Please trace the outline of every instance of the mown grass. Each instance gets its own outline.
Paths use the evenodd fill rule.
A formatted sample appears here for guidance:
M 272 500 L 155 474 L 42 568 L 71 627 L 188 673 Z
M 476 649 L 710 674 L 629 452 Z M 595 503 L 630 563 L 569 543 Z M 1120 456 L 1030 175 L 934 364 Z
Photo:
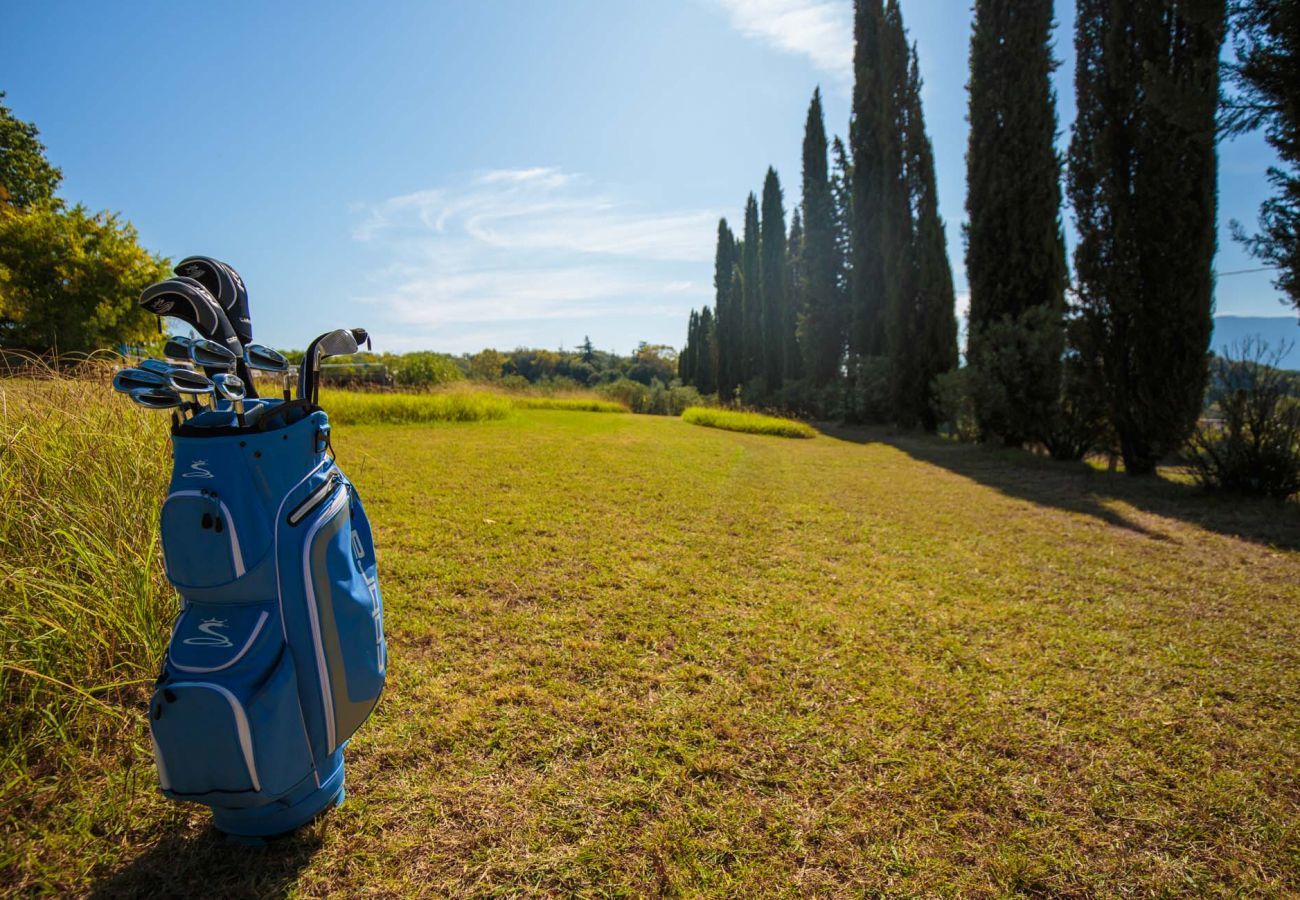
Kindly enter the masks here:
M 1192 489 L 879 432 L 847 432 L 813 441 L 777 441 L 653 417 L 522 411 L 489 427 L 343 426 L 334 439 L 375 520 L 391 650 L 390 685 L 377 714 L 350 744 L 348 803 L 294 837 L 257 852 L 222 846 L 199 811 L 158 799 L 146 747 L 130 739 L 81 746 L 77 768 L 26 772 L 45 802 L 3 806 L 3 883 L 14 891 L 192 895 L 1051 895 L 1055 896 L 1291 894 L 1300 877 L 1300 521 L 1294 508 L 1207 499 Z M 124 735 L 143 727 L 143 710 L 120 696 Z
M 739 432 L 793 438 L 814 438 L 818 432 L 805 423 L 790 419 L 770 416 L 756 413 L 705 407 L 690 407 L 682 413 L 682 420 L 690 424 Z

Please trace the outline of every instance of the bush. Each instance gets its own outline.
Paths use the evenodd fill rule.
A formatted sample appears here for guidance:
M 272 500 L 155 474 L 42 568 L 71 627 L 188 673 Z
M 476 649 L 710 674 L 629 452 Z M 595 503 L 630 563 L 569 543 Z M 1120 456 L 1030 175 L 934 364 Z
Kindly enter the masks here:
M 845 399 L 845 418 L 850 421 L 865 422 L 887 422 L 891 417 L 891 369 L 888 356 L 852 356 L 848 364 L 848 388 Z
M 968 366 L 937 375 L 935 379 L 933 391 L 938 408 L 939 432 L 962 441 L 974 442 L 979 440 L 980 432 L 976 416 L 971 383 L 974 376 L 973 370 Z
M 599 385 L 596 390 L 600 395 L 614 402 L 619 403 L 635 413 L 645 413 L 649 411 L 650 399 L 650 388 L 638 382 L 623 378 L 616 381 Z
M 817 432 L 805 423 L 794 420 L 747 412 L 700 407 L 690 407 L 682 413 L 682 420 L 690 424 L 748 433 L 794 438 L 814 438 Z
M 1285 499 L 1300 492 L 1300 403 L 1289 397 L 1288 375 L 1276 367 L 1289 350 L 1288 344 L 1271 353 L 1265 341 L 1249 339 L 1212 362 L 1211 412 L 1218 415 L 1203 420 L 1189 442 L 1188 459 L 1197 481 L 1206 488 Z

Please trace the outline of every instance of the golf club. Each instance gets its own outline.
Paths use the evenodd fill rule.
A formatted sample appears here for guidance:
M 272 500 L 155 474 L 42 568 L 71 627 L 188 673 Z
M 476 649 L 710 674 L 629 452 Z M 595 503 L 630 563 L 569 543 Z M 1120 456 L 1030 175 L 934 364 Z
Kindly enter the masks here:
M 181 395 L 192 397 L 197 411 L 201 411 L 203 407 L 199 398 L 205 396 L 212 397 L 214 388 L 212 381 L 205 375 L 186 369 L 177 368 L 170 373 L 167 387 Z
M 195 365 L 206 370 L 230 371 L 235 368 L 238 358 L 225 347 L 213 341 L 205 339 L 196 339 L 189 344 L 189 357 Z
M 316 402 L 319 392 L 319 365 L 322 360 L 331 356 L 350 355 L 356 353 L 361 343 L 369 343 L 369 336 L 364 328 L 339 329 L 319 335 L 307 348 L 299 374 L 298 398 Z
M 251 369 L 262 371 L 282 372 L 288 369 L 289 365 L 288 360 L 279 352 L 260 344 L 250 344 L 245 347 L 245 357 L 247 365 Z
M 189 337 L 172 335 L 167 340 L 163 349 L 163 355 L 169 359 L 180 360 L 190 362 L 190 347 L 195 339 Z
M 241 343 L 249 343 L 252 338 L 252 328 L 248 302 L 248 294 L 242 279 L 232 267 L 212 257 L 195 255 L 185 258 L 178 263 L 174 270 L 177 275 L 189 277 L 204 285 L 225 311 Z
M 114 376 L 112 382 L 113 389 L 118 392 L 128 394 L 136 390 L 161 388 L 165 389 L 169 387 L 169 374 L 160 373 L 138 368 L 127 368 L 118 371 Z
M 137 368 L 162 375 L 167 376 L 174 370 L 178 368 L 188 368 L 178 363 L 155 359 L 144 359 L 139 362 Z
M 129 395 L 134 402 L 144 407 L 152 409 L 174 409 L 182 406 L 183 401 L 177 393 L 165 388 L 140 388 L 130 392 Z
M 237 356 L 236 371 L 246 382 L 250 380 L 243 362 L 243 346 L 220 304 L 202 283 L 186 276 L 178 276 L 150 286 L 141 295 L 140 305 L 160 316 L 172 316 L 188 323 L 204 337 L 223 345 Z M 249 397 L 256 397 L 255 389 L 249 386 Z
M 216 374 L 211 378 L 216 396 L 231 403 L 240 427 L 244 427 L 245 423 L 243 401 L 246 394 L 245 387 L 242 381 L 238 376 L 224 372 Z

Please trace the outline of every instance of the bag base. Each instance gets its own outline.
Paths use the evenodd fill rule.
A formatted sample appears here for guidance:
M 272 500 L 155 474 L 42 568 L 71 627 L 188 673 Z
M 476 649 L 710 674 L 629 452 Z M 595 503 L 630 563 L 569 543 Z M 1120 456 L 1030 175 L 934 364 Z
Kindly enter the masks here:
M 341 805 L 345 797 L 343 747 L 339 747 L 328 759 L 321 771 L 328 774 L 318 788 L 310 781 L 303 790 L 294 792 L 276 802 L 261 807 L 236 809 L 213 807 L 213 826 L 231 838 L 269 838 L 285 835 L 304 825 L 334 806 Z

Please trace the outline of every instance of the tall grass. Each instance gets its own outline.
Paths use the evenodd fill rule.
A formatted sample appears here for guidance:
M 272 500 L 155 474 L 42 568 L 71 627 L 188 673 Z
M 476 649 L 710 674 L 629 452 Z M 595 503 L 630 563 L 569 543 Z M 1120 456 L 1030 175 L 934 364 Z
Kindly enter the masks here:
M 97 378 L 59 378 L 47 373 L 44 379 L 4 379 L 0 385 L 0 671 L 0 807 L 25 793 L 32 773 L 65 770 L 89 747 L 101 752 L 124 740 L 142 741 L 138 712 L 162 652 L 176 600 L 161 571 L 158 517 L 170 470 L 166 415 L 140 409 L 110 390 L 106 373 Z
M 626 413 L 631 411 L 623 403 L 587 396 L 537 396 L 523 395 L 510 398 L 517 408 L 610 413 Z
M 320 402 L 334 424 L 410 424 L 440 422 L 463 422 L 502 419 L 508 416 L 513 408 L 510 399 L 498 394 L 478 391 L 456 390 L 420 394 L 351 392 L 338 390 L 321 390 Z
M 816 436 L 816 431 L 808 425 L 799 421 L 754 413 L 703 407 L 690 407 L 682 413 L 682 420 L 688 423 L 708 427 L 750 433 L 795 438 L 812 438 Z

